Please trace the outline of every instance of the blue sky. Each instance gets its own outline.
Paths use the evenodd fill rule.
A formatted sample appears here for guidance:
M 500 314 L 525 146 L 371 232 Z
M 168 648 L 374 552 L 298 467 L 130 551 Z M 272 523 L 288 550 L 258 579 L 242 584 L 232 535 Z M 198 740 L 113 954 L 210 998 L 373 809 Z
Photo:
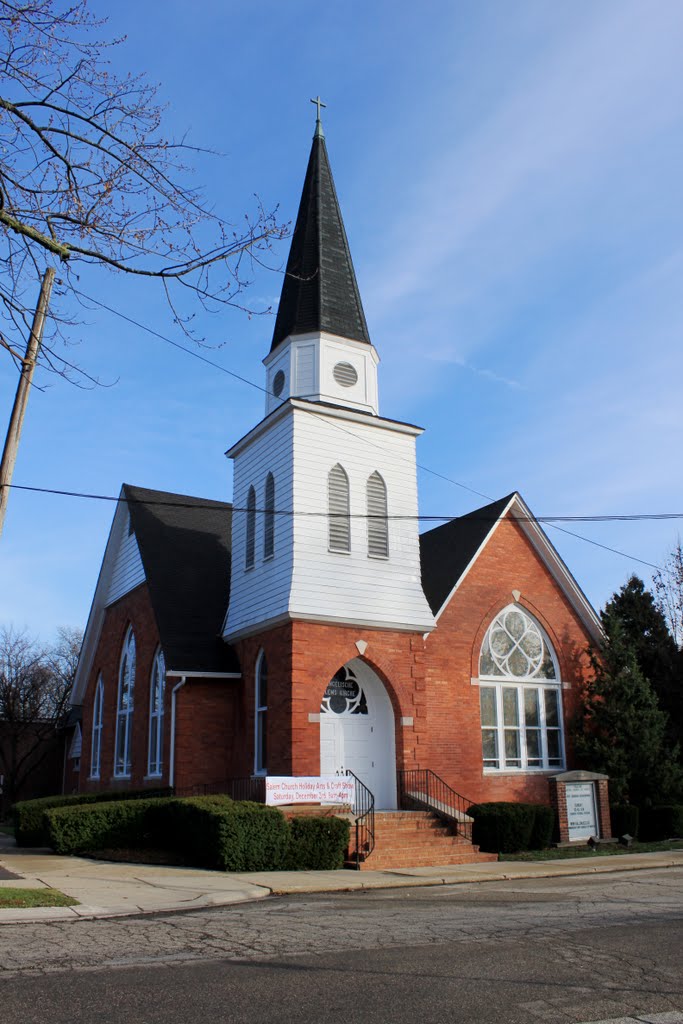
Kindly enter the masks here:
M 236 220 L 252 207 L 254 193 L 289 221 L 296 213 L 314 122 L 309 96 L 322 95 L 328 148 L 373 342 L 380 353 L 380 411 L 425 426 L 418 450 L 420 464 L 494 499 L 517 488 L 539 516 L 683 512 L 681 381 L 683 377 L 683 69 L 683 5 L 677 0 L 610 0 L 569 4 L 517 0 L 334 3 L 205 0 L 200 4 L 96 0 L 90 8 L 109 17 L 110 34 L 128 37 L 112 56 L 116 70 L 145 70 L 167 102 L 167 131 L 221 153 L 197 158 L 195 180 L 221 215 Z M 112 387 L 83 392 L 53 378 L 32 393 L 14 480 L 17 484 L 116 495 L 122 481 L 229 501 L 232 475 L 223 451 L 263 416 L 263 395 L 97 308 L 75 334 L 71 355 Z M 85 624 L 113 511 L 108 503 L 14 491 L 0 545 L 0 618 L 49 639 L 58 624 Z M 566 528 L 633 556 L 627 559 L 549 528 L 549 535 L 592 602 L 599 608 L 633 571 L 649 579 L 652 570 L 635 559 L 660 565 L 678 537 L 680 522 L 580 523 Z M 214 349 L 209 357 L 261 385 L 273 316 L 247 318 L 235 310 L 196 321 Z M 155 285 L 88 269 L 80 281 L 84 291 L 169 337 L 184 342 Z M 461 515 L 483 502 L 468 490 L 420 470 L 421 512 L 426 515 Z M 249 299 L 256 310 L 277 303 L 283 277 L 276 271 L 255 273 Z M 7 418 L 16 382 L 12 365 L 0 361 L 0 409 Z M 282 267 L 289 243 L 281 242 L 272 263 Z

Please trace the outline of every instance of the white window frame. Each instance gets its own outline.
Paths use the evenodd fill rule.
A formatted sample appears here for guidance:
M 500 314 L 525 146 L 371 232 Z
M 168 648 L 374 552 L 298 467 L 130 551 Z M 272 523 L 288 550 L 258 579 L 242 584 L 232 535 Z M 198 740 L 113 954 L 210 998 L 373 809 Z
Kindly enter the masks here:
M 99 779 L 101 767 L 101 740 L 103 724 L 103 714 L 104 686 L 101 673 L 98 678 L 93 704 L 93 712 L 91 742 L 90 775 L 90 779 Z
M 482 765 L 484 774 L 507 774 L 560 772 L 566 767 L 562 698 L 562 685 L 557 657 L 547 635 L 538 622 L 524 607 L 517 605 L 508 605 L 497 613 L 492 620 L 483 639 L 479 655 L 480 660 L 492 629 L 498 620 L 513 608 L 518 611 L 535 625 L 552 660 L 554 679 L 536 676 L 495 675 L 481 674 L 473 681 L 480 689 L 480 717 L 482 752 Z M 482 724 L 481 719 L 481 688 L 488 688 L 494 691 L 495 724 Z M 527 725 L 525 719 L 525 696 L 531 690 L 537 693 L 538 724 Z M 504 701 L 505 697 L 504 691 L 513 691 L 515 695 L 516 724 L 505 723 Z M 550 691 L 554 693 L 557 710 L 557 725 L 548 725 L 545 694 Z M 506 758 L 505 732 L 515 733 L 517 737 L 518 757 Z M 540 757 L 529 755 L 527 732 L 538 731 L 540 740 Z M 495 735 L 495 758 L 486 759 L 484 755 L 484 731 Z M 548 737 L 551 732 L 558 733 L 558 756 L 551 759 L 548 748 Z M 519 760 L 519 764 L 507 764 L 507 760 Z M 529 764 L 530 760 L 540 760 L 541 764 Z M 485 763 L 494 759 L 498 764 Z
M 388 495 L 386 481 L 378 471 L 374 471 L 368 478 L 366 485 L 366 498 L 368 557 L 379 559 L 389 559 Z
M 250 485 L 247 493 L 246 514 L 245 553 L 245 571 L 252 569 L 255 564 L 256 542 L 256 492 L 254 486 Z
M 267 746 L 267 717 L 268 707 L 267 698 L 268 676 L 268 665 L 265 652 L 260 650 L 256 663 L 254 699 L 255 703 L 254 726 L 254 776 L 266 776 L 268 751 Z M 265 669 L 266 703 L 262 703 L 261 699 L 264 695 L 261 691 L 262 673 Z
M 271 471 L 266 475 L 265 488 L 264 513 L 264 525 L 263 554 L 264 560 L 272 559 L 275 554 L 275 480 Z
M 150 681 L 149 731 L 148 744 L 148 777 L 160 778 L 163 773 L 163 743 L 164 709 L 166 675 L 164 654 L 159 648 L 154 659 Z
M 134 708 L 134 695 L 136 660 L 136 644 L 134 630 L 129 625 L 123 645 L 119 668 L 115 741 L 114 750 L 114 778 L 130 778 L 132 769 L 132 720 Z M 123 758 L 119 759 L 120 736 L 124 737 L 122 749 Z M 123 699 L 127 696 L 125 707 Z
M 344 554 L 351 554 L 350 488 L 349 477 L 343 467 L 337 462 L 328 473 L 328 550 L 333 553 Z

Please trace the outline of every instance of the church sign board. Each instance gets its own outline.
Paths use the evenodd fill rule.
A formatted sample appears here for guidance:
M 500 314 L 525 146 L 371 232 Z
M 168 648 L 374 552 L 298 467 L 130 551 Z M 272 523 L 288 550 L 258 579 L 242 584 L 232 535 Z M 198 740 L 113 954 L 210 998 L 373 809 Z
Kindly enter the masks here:
M 566 788 L 567 823 L 570 840 L 587 839 L 598 834 L 594 787 L 592 782 L 585 783 L 567 783 Z
M 266 805 L 281 805 L 305 803 L 318 803 L 348 805 L 353 804 L 355 792 L 355 781 L 346 776 L 331 776 L 307 777 L 290 777 L 268 776 L 266 780 Z

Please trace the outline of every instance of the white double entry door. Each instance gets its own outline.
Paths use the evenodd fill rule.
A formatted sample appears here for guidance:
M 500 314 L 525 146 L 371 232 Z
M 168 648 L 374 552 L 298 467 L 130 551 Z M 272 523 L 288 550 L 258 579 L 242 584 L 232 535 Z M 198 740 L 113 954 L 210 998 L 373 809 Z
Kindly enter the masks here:
M 321 775 L 343 774 L 349 769 L 373 792 L 376 809 L 392 809 L 396 807 L 396 772 L 394 715 L 390 699 L 382 682 L 369 666 L 359 659 L 354 659 L 339 670 L 327 687 L 320 710 L 320 751 Z

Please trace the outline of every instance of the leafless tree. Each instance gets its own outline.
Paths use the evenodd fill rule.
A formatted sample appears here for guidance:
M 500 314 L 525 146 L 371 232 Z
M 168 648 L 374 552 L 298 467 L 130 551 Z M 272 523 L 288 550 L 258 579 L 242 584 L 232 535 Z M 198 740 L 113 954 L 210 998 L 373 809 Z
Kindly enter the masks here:
M 662 571 L 658 571 L 654 574 L 653 579 L 656 603 L 666 620 L 672 635 L 679 649 L 683 651 L 683 546 L 679 537 L 675 547 L 666 560 Z
M 77 293 L 77 267 L 84 262 L 159 281 L 177 322 L 187 327 L 189 312 L 184 297 L 216 310 L 222 304 L 239 305 L 250 258 L 284 234 L 273 213 L 267 213 L 257 200 L 253 216 L 244 216 L 237 228 L 207 207 L 199 190 L 189 186 L 186 160 L 197 147 L 166 137 L 156 88 L 140 75 L 117 76 L 108 65 L 108 52 L 122 41 L 101 39 L 106 25 L 87 10 L 87 0 L 0 0 L 0 314 L 0 343 L 19 365 L 39 281 L 48 263 L 59 266 L 59 282 L 51 314 L 52 332 L 43 340 L 42 363 L 73 380 L 83 380 L 63 350 L 55 347 L 74 314 L 64 299 Z
M 14 801 L 31 772 L 35 772 L 50 753 L 56 730 L 65 720 L 82 638 L 80 631 L 64 627 L 58 630 L 57 642 L 52 647 L 43 647 L 25 632 L 3 627 L 0 631 L 0 772 L 4 777 L 3 803 L 8 807 Z

